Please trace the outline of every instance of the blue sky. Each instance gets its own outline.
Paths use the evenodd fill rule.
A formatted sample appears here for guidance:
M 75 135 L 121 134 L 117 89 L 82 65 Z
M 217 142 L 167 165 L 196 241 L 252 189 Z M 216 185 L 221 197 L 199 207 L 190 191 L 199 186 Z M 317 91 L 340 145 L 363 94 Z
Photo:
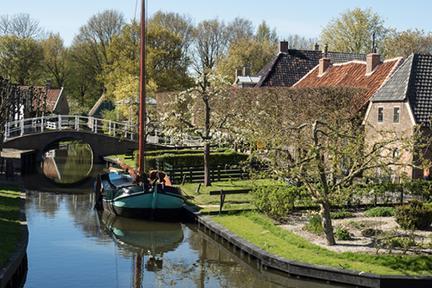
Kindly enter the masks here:
M 189 15 L 196 23 L 204 19 L 217 18 L 228 21 L 238 16 L 250 19 L 256 25 L 264 20 L 278 31 L 281 38 L 290 34 L 298 34 L 310 37 L 315 37 L 319 36 L 320 31 L 330 20 L 346 10 L 357 7 L 366 8 L 371 8 L 384 18 L 386 25 L 401 29 L 418 28 L 427 31 L 432 31 L 431 13 L 432 9 L 432 1 L 422 0 L 399 1 L 395 0 L 315 0 L 300 1 L 280 0 L 160 0 L 148 0 L 149 15 L 159 10 L 176 12 Z M 0 15 L 22 13 L 27 13 L 39 21 L 42 27 L 49 31 L 60 33 L 65 40 L 66 44 L 70 44 L 79 27 L 86 23 L 90 16 L 106 9 L 115 9 L 121 11 L 129 20 L 134 17 L 136 0 L 0 0 Z

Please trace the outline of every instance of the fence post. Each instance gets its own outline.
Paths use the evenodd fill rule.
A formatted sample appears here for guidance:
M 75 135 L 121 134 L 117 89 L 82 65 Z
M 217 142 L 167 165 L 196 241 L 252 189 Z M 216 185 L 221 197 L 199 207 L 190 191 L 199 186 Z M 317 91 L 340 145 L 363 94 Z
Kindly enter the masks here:
M 62 125 L 61 121 L 62 121 L 61 115 L 58 115 L 58 129 L 61 130 L 62 129 Z
M 24 134 L 24 119 L 21 119 L 20 122 L 20 127 L 21 129 L 20 136 L 23 136 Z
M 112 122 L 113 121 L 109 120 L 109 134 L 111 137 L 111 131 L 112 127 L 111 129 Z
M 41 119 L 41 133 L 45 132 L 44 131 L 44 116 L 42 116 Z
M 97 134 L 98 133 L 98 129 L 97 124 L 98 126 L 97 119 L 98 118 L 94 118 L 94 133 Z

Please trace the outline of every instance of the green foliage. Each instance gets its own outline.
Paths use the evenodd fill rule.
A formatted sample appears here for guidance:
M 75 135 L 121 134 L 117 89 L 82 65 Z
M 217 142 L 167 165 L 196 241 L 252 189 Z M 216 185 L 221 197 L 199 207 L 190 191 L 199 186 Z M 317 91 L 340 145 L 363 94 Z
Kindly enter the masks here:
M 395 209 L 391 207 L 375 207 L 370 209 L 369 208 L 366 212 L 365 210 L 365 216 L 370 217 L 387 217 L 394 216 L 395 214 Z
M 402 57 L 406 58 L 413 53 L 417 53 L 428 54 L 432 45 L 432 33 L 426 33 L 422 30 L 415 29 L 413 30 L 397 31 L 393 31 L 386 36 L 383 43 L 383 56 L 387 59 L 397 57 Z
M 146 157 L 147 165 L 145 166 L 150 168 L 155 168 L 159 165 L 162 168 L 164 163 L 174 166 L 198 166 L 203 165 L 203 155 L 192 153 L 190 154 L 166 154 L 151 156 Z M 240 165 L 244 161 L 248 160 L 248 155 L 230 151 L 210 153 L 209 166 L 212 167 L 230 165 Z
M 254 200 L 254 204 L 257 209 L 262 212 L 274 219 L 282 219 L 286 218 L 288 213 L 294 208 L 296 200 L 300 198 L 305 195 L 305 189 L 302 187 L 279 185 L 281 186 L 259 187 L 255 187 L 253 191 Z
M 43 49 L 39 42 L 31 38 L 20 38 L 16 36 L 0 36 L 0 75 L 5 78 L 20 85 L 28 85 L 45 84 L 43 79 Z
M 408 204 L 401 206 L 397 208 L 395 213 L 396 221 L 403 229 L 408 230 L 420 229 L 421 230 L 427 229 L 431 225 L 432 221 L 432 210 L 430 206 L 426 206 L 421 202 L 417 201 L 413 201 Z
M 340 210 L 342 211 L 339 211 L 331 212 L 331 218 L 334 219 L 342 219 L 347 218 L 354 217 L 353 213 L 348 211 Z
M 320 215 L 318 214 L 312 214 L 308 220 L 308 223 L 304 226 L 304 230 L 305 230 L 314 234 L 319 235 L 323 235 L 324 231 L 322 225 L 322 219 Z
M 335 232 L 335 238 L 338 240 L 352 240 L 352 237 L 350 233 L 346 228 L 340 227 L 336 227 Z
M 432 197 L 432 181 L 428 181 L 420 179 L 416 180 L 408 181 L 404 183 L 403 182 L 403 186 L 406 191 L 413 195 L 422 197 L 424 200 L 429 201 Z
M 371 34 L 375 33 L 378 45 L 386 35 L 387 31 L 383 24 L 384 22 L 380 16 L 370 9 L 366 9 L 354 8 L 356 9 L 346 11 L 337 18 L 332 19 L 324 28 L 321 33 L 321 43 L 328 44 L 331 51 L 362 53 L 369 53 L 372 46 Z

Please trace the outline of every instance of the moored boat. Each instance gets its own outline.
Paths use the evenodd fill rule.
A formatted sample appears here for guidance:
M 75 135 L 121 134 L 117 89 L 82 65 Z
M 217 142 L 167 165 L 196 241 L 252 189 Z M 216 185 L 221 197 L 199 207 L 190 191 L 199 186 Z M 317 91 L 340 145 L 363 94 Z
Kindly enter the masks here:
M 150 185 L 149 181 L 144 181 L 144 184 L 139 185 L 134 183 L 133 178 L 127 174 L 120 172 L 110 172 L 99 176 L 98 182 L 100 181 L 100 188 L 96 184 L 96 193 L 101 193 L 99 198 L 102 202 L 103 209 L 117 215 L 134 218 L 155 219 L 178 219 L 181 214 L 185 199 L 178 188 L 168 186 L 161 182 L 157 179 Z

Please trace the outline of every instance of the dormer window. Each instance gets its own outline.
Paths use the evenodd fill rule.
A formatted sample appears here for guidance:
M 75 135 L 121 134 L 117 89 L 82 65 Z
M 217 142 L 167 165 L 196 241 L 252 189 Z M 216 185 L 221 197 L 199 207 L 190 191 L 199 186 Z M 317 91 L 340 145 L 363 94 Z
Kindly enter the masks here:
M 399 123 L 400 121 L 400 108 L 398 107 L 394 107 L 393 119 L 393 123 Z
M 384 109 L 383 107 L 379 107 L 378 110 L 378 116 L 377 120 L 380 124 L 381 123 L 384 121 Z

